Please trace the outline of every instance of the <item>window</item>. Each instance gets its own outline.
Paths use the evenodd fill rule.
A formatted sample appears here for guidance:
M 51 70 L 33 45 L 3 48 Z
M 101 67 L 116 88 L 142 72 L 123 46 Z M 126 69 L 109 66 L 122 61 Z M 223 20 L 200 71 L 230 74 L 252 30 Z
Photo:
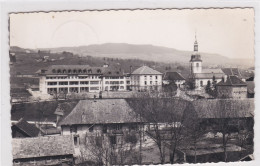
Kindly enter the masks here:
M 63 73 L 66 73 L 66 70 L 64 68 Z
M 73 85 L 78 85 L 78 81 L 72 81 L 68 84 Z
M 94 128 L 93 124 L 89 129 L 89 132 L 93 132 Z
M 196 63 L 196 67 L 199 67 L 199 63 Z
M 73 73 L 77 73 L 77 70 L 75 69 L 74 68 Z
M 99 81 L 90 81 L 90 84 L 99 84 Z
M 120 81 L 120 84 L 124 84 L 124 81 Z
M 158 76 L 155 76 L 155 79 L 158 79 Z
M 122 129 L 122 125 L 120 124 L 116 124 L 115 127 L 116 130 L 121 130 Z
M 51 157 L 47 157 L 46 160 L 47 161 L 51 161 Z
M 71 126 L 70 129 L 70 133 L 77 133 L 77 126 Z
M 109 81 L 106 81 L 105 84 L 109 84 Z
M 77 146 L 79 145 L 79 137 L 80 136 L 76 135 L 74 137 L 74 145 Z
M 124 86 L 120 86 L 120 89 L 124 89 Z
M 107 133 L 107 125 L 103 125 L 103 133 Z
M 150 81 L 150 85 L 152 85 L 152 81 Z
M 203 84 L 203 81 L 200 81 L 200 85 L 202 88 Z
M 144 81 L 144 84 L 147 85 L 147 81 Z
M 113 145 L 117 144 L 116 143 L 116 136 L 110 136 L 110 143 Z
M 51 71 L 54 73 L 56 73 L 56 70 L 54 69 Z

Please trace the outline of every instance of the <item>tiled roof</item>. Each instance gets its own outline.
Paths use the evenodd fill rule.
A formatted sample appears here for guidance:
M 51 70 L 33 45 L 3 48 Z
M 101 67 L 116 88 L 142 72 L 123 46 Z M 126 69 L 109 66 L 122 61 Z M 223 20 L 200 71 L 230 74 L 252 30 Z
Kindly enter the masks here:
M 29 124 L 28 122 L 23 119 L 19 120 L 16 124 L 12 125 L 18 128 L 24 132 L 26 134 L 31 137 L 37 137 L 40 132 L 40 129 L 38 128 L 34 125 L 33 124 Z
M 240 78 L 242 78 L 241 74 L 238 68 L 223 68 L 221 69 L 226 75 L 231 76 L 229 75 L 235 76 L 235 75 L 239 77 Z
M 232 75 L 228 76 L 227 77 L 227 78 L 225 82 L 221 81 L 222 82 L 217 83 L 217 86 L 246 86 L 248 85 L 236 76 L 230 76 Z
M 145 75 L 148 74 L 146 75 L 153 74 L 159 74 L 157 75 L 163 74 L 147 66 L 143 66 L 133 71 L 131 74 Z
M 134 111 L 132 109 L 124 99 L 98 99 L 94 100 L 93 99 L 89 100 L 81 100 L 75 107 L 69 115 L 62 120 L 60 121 L 59 125 L 63 125 L 84 124 L 93 124 L 112 123 L 126 123 L 139 122 L 139 120 L 136 115 Z
M 27 138 L 17 139 L 19 138 L 12 139 L 12 151 L 13 157 L 14 159 L 25 158 L 42 157 L 46 156 L 50 156 L 65 155 L 74 154 L 74 149 L 73 140 L 71 135 L 64 135 L 62 136 L 47 136 L 41 137 Z
M 224 73 L 195 73 L 194 76 L 195 78 L 200 79 L 213 79 L 213 77 L 214 75 L 216 79 L 222 79 L 220 78 L 224 77 Z
M 248 93 L 252 94 L 256 92 L 254 92 L 255 86 L 254 81 L 248 81 L 246 82 L 247 86 L 247 89 Z
M 199 100 L 196 100 L 192 101 L 192 103 L 197 114 L 199 118 L 236 118 L 253 117 L 255 108 L 254 105 L 254 100 L 252 99 L 203 99 Z
M 176 72 L 166 72 L 163 77 L 163 80 L 186 80 L 184 78 L 180 73 Z

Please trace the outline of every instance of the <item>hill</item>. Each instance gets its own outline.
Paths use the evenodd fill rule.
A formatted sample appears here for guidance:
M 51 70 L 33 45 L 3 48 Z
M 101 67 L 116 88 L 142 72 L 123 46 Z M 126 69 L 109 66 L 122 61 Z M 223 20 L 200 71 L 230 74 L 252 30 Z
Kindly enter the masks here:
M 187 51 L 177 50 L 177 49 L 158 46 L 148 45 L 138 45 L 122 43 L 108 43 L 104 44 L 98 44 L 85 46 L 73 47 L 46 48 L 40 50 L 49 50 L 53 53 L 59 53 L 64 51 L 71 52 L 80 56 L 87 56 L 89 55 L 95 57 L 105 57 L 116 58 L 131 59 L 135 59 L 148 60 L 157 62 L 174 63 L 176 62 L 181 63 L 189 63 L 190 57 L 193 51 Z M 202 57 L 204 65 L 223 65 L 221 66 L 230 65 L 236 65 L 234 66 L 243 65 L 252 65 L 254 60 L 250 60 L 244 59 L 245 60 L 232 59 L 222 56 L 218 54 L 205 53 L 201 52 Z

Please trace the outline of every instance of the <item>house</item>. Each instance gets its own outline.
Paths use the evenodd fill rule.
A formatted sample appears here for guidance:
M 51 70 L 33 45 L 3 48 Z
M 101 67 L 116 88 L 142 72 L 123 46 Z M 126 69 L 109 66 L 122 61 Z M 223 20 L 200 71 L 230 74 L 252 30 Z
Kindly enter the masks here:
M 164 72 L 163 79 L 163 84 L 166 85 L 167 85 L 171 83 L 174 83 L 178 86 L 176 87 L 180 87 L 185 83 L 185 79 L 180 73 L 176 72 L 166 72 L 165 74 Z
M 72 93 L 83 93 L 90 92 L 111 91 L 127 91 L 127 85 L 130 85 L 130 78 L 124 74 L 121 70 L 111 67 L 90 67 L 87 65 L 53 65 L 46 69 L 42 69 L 36 72 L 40 76 L 39 86 L 41 94 Z
M 204 89 L 207 84 L 210 83 L 212 86 L 213 82 L 214 84 L 220 82 L 225 75 L 223 71 L 219 69 L 202 69 L 202 59 L 200 54 L 198 51 L 198 43 L 196 37 L 195 35 L 194 50 L 194 51 L 192 55 L 191 54 L 190 64 L 190 68 L 191 72 L 190 73 L 189 80 L 192 81 L 192 85 L 193 83 L 196 90 L 200 90 Z
M 13 125 L 12 125 L 11 129 L 12 127 L 12 137 L 15 138 L 19 138 L 32 137 L 36 137 L 40 135 L 41 134 L 41 130 L 34 125 L 35 124 L 29 124 L 26 120 L 25 121 L 22 117 L 18 122 Z
M 74 162 L 73 156 L 74 154 L 74 148 L 73 141 L 72 137 L 67 135 L 68 136 L 48 136 L 44 137 L 26 138 L 18 138 L 12 139 L 12 143 L 13 165 L 16 166 L 20 166 L 41 165 L 56 165 L 60 164 L 65 163 L 68 165 L 72 166 Z
M 230 76 L 232 75 L 228 76 L 222 81 L 216 84 L 217 97 L 220 98 L 247 98 L 247 84 L 240 79 L 236 76 Z
M 106 135 L 110 136 L 113 141 L 111 142 L 114 144 L 120 143 L 122 138 L 123 133 L 125 133 L 136 130 L 140 127 L 142 127 L 142 124 L 138 116 L 129 105 L 125 99 L 99 99 L 93 100 L 81 100 L 75 107 L 68 116 L 61 120 L 58 126 L 61 126 L 61 131 L 62 135 L 74 135 L 75 140 L 78 139 L 76 145 L 81 142 L 83 142 L 87 136 L 100 135 Z
M 138 68 L 131 73 L 131 80 L 132 90 L 138 91 L 147 90 L 161 90 L 162 86 L 162 76 L 163 74 L 158 71 L 155 70 L 147 66 L 143 66 Z

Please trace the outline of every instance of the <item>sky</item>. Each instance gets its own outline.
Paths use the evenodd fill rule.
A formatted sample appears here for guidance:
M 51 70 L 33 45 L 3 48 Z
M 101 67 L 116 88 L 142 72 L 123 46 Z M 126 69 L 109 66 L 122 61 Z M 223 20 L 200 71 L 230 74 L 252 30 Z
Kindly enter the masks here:
M 194 38 L 196 32 L 200 52 L 215 53 L 231 58 L 248 59 L 254 59 L 254 12 L 253 8 L 239 9 L 184 9 L 180 10 L 176 9 L 166 10 L 136 10 L 132 11 L 128 10 L 110 11 L 81 11 L 38 13 L 26 13 L 10 14 L 10 46 L 18 46 L 24 48 L 31 48 L 31 49 L 89 45 L 91 44 L 114 43 L 148 44 L 173 48 L 180 50 L 193 51 Z

